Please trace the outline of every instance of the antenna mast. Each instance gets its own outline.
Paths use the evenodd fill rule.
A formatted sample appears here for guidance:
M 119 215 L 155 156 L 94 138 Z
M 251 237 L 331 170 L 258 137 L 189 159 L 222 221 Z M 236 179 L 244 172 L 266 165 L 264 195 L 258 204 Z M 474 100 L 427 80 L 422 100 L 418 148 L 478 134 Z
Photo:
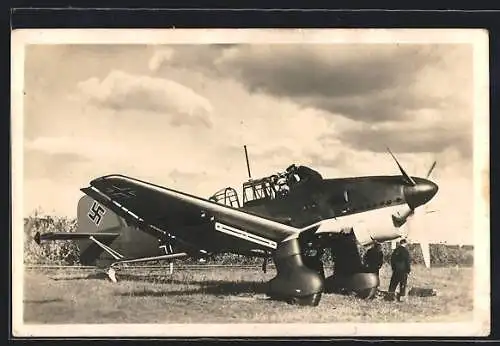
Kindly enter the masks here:
M 249 161 L 248 157 L 247 148 L 245 144 L 244 146 L 245 154 L 247 167 L 249 179 L 251 179 L 251 175 Z

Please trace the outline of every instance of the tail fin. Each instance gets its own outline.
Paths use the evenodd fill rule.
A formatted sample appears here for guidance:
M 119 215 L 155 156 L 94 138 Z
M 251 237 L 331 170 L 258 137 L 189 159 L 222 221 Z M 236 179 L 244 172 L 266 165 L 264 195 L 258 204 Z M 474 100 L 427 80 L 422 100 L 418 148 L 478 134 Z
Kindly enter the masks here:
M 34 241 L 39 245 L 44 241 L 70 240 L 78 243 L 80 263 L 84 265 L 106 267 L 115 262 L 125 260 L 129 262 L 142 258 L 160 257 L 174 253 L 172 244 L 161 242 L 158 238 L 127 223 L 125 219 L 89 196 L 86 195 L 80 198 L 77 208 L 77 227 L 76 232 L 50 232 L 42 234 L 37 232 L 34 237 Z
M 119 239 L 125 232 L 127 225 L 125 221 L 113 212 L 90 197 L 85 195 L 79 200 L 77 208 L 77 215 L 78 221 L 77 232 L 90 234 L 95 233 L 117 233 L 121 236 L 107 240 L 101 240 L 106 245 L 112 247 L 114 242 L 119 243 Z M 94 242 L 88 239 L 77 240 L 80 253 L 80 262 L 84 265 L 95 265 L 97 260 L 112 260 L 113 258 Z
M 77 240 L 80 252 L 80 262 L 85 265 L 91 265 L 106 266 L 111 262 L 117 261 L 109 252 L 115 252 L 125 258 L 137 258 L 164 255 L 166 251 L 161 245 L 156 237 L 142 231 L 131 225 L 127 224 L 126 220 L 89 196 L 85 195 L 78 201 L 77 214 L 78 220 L 77 233 L 95 234 L 99 241 L 111 249 L 111 251 L 104 251 L 103 248 L 90 239 L 83 239 Z M 120 234 L 116 237 L 105 237 L 105 234 Z M 100 233 L 102 237 L 98 236 Z
M 120 230 L 122 227 L 126 227 L 126 224 L 124 220 L 113 212 L 89 196 L 86 195 L 81 197 L 78 203 L 77 210 L 78 225 L 77 232 L 85 233 L 106 232 L 111 232 Z

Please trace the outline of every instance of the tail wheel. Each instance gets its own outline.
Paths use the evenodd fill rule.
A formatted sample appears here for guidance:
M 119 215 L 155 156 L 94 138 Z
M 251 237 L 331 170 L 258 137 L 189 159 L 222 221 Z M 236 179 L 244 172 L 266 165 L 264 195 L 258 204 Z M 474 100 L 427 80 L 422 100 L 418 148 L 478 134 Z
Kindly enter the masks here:
M 356 297 L 367 300 L 375 298 L 377 291 L 377 287 L 371 287 L 373 288 L 362 289 L 364 290 L 359 290 L 355 291 L 355 293 Z

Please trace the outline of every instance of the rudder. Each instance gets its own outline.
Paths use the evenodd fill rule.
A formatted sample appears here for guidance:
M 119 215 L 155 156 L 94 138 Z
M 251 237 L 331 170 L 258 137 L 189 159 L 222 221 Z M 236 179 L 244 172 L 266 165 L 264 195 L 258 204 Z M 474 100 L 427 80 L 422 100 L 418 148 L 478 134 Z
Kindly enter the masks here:
M 76 232 L 83 233 L 101 233 L 105 232 L 122 234 L 127 226 L 126 222 L 120 217 L 112 211 L 90 197 L 86 195 L 80 198 L 77 208 L 77 215 L 78 223 Z M 98 260 L 103 260 L 107 262 L 114 260 L 112 256 L 107 253 L 99 246 L 91 240 L 85 239 L 83 240 L 78 240 L 78 245 L 80 252 L 80 261 L 82 265 L 96 265 Z M 105 245 L 110 246 L 113 244 L 114 240 L 106 242 Z

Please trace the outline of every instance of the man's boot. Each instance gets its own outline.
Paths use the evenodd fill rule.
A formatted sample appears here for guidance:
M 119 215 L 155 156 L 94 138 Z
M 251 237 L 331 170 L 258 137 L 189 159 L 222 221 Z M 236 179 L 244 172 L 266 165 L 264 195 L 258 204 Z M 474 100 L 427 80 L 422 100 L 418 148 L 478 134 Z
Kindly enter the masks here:
M 395 299 L 395 293 L 393 292 L 388 292 L 385 298 L 385 300 L 390 301 L 394 301 Z

